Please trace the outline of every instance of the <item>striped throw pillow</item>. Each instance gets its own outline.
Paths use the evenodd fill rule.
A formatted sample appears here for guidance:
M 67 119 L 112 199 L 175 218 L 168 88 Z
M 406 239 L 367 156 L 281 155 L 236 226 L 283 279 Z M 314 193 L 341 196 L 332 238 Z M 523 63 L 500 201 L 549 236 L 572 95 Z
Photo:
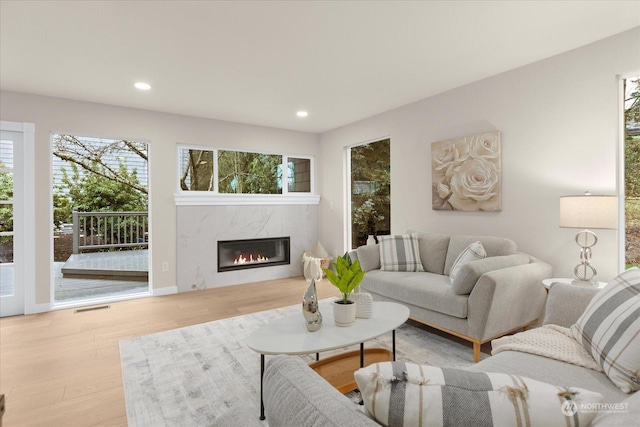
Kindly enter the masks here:
M 486 258 L 487 254 L 484 247 L 480 241 L 477 241 L 467 246 L 458 256 L 454 262 L 451 268 L 449 276 L 452 284 L 455 282 L 456 278 L 461 271 L 463 266 L 468 263 L 472 261 Z
M 381 362 L 358 370 L 354 375 L 367 410 L 377 422 L 385 426 L 563 426 L 588 426 L 597 414 L 591 409 L 582 409 L 582 403 L 587 408 L 604 401 L 601 394 L 574 387 L 566 388 L 545 383 L 528 378 L 500 373 L 473 372 L 400 362 Z
M 614 384 L 624 392 L 629 393 L 640 389 L 640 269 L 632 268 L 620 274 L 593 297 L 585 311 L 571 328 L 574 338 L 583 345 L 601 367 Z
M 420 256 L 419 249 L 418 238 L 417 234 L 410 234 L 408 235 L 392 235 L 378 236 L 380 256 L 380 269 L 387 271 L 396 271 L 419 272 L 424 271 Z

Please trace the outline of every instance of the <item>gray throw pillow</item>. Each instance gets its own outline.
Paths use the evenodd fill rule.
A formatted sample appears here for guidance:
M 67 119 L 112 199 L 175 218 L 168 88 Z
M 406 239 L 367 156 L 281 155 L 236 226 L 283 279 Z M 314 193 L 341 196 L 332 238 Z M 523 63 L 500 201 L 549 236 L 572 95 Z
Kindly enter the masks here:
M 529 263 L 529 257 L 524 254 L 515 254 L 514 255 L 487 257 L 487 258 L 471 261 L 463 265 L 452 282 L 452 288 L 454 292 L 459 295 L 465 295 L 470 294 L 479 278 L 484 274 L 491 271 Z
M 425 271 L 441 275 L 444 274 L 444 270 L 450 236 L 436 233 L 420 232 L 408 230 L 407 234 L 413 234 L 417 236 L 419 244 L 420 258 Z
M 376 269 L 380 269 L 380 254 L 379 247 L 376 243 L 376 245 L 368 245 L 362 246 L 357 249 L 357 256 L 360 263 L 361 268 L 364 272 Z

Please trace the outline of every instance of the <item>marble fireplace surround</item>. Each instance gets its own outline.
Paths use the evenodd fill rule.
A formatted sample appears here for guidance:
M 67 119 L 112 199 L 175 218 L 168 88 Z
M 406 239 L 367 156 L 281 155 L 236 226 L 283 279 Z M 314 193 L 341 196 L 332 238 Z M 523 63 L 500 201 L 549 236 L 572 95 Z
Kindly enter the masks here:
M 276 279 L 299 276 L 303 275 L 301 258 L 303 251 L 312 247 L 317 241 L 318 201 L 283 204 L 233 204 L 197 205 L 177 204 L 177 287 L 179 292 Z M 290 236 L 290 264 L 259 268 L 221 272 L 217 272 L 217 240 L 228 240 Z

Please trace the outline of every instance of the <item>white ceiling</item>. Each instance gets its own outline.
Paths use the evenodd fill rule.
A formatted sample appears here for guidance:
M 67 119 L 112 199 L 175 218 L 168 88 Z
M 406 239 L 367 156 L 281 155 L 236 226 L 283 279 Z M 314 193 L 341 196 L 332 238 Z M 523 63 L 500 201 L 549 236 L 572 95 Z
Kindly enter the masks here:
M 173 113 L 320 133 L 595 41 L 640 25 L 640 1 L 434 1 L 412 2 L 360 1 L 343 2 L 297 1 L 214 2 L 210 1 L 48 1 L 0 1 L 0 87 L 4 90 L 16 91 Z M 133 89 L 133 83 L 140 80 L 148 82 L 154 87 L 148 93 Z M 302 120 L 294 114 L 302 108 L 310 114 Z

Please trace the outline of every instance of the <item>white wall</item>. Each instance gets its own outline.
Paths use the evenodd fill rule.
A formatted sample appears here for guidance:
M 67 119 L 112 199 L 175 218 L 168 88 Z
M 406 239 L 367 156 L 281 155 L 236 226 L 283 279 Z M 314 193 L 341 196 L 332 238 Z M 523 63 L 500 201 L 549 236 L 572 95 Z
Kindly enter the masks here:
M 317 156 L 318 136 L 313 134 L 161 113 L 4 91 L 0 95 L 0 120 L 35 123 L 36 157 L 35 161 L 36 197 L 36 217 L 35 232 L 39 239 L 35 256 L 36 304 L 48 304 L 50 300 L 50 241 L 52 233 L 52 219 L 50 213 L 50 195 L 51 187 L 50 168 L 51 160 L 50 133 L 54 132 L 99 137 L 129 138 L 149 141 L 149 159 L 151 230 L 151 275 L 154 290 L 176 286 L 176 209 L 173 196 L 177 188 L 177 176 L 176 143 L 198 144 L 250 150 L 283 152 L 284 153 Z M 168 272 L 161 272 L 161 264 L 168 261 L 170 268 Z
M 595 194 L 615 194 L 617 190 L 620 128 L 618 74 L 640 70 L 640 27 L 605 40 L 384 113 L 321 135 L 319 190 L 322 195 L 319 212 L 319 235 L 326 248 L 339 253 L 344 249 L 344 211 L 346 198 L 343 184 L 344 174 L 331 172 L 344 156 L 344 147 L 386 136 L 391 137 L 391 230 L 396 234 L 412 229 L 455 234 L 481 234 L 504 236 L 516 241 L 520 249 L 552 264 L 556 277 L 573 277 L 573 267 L 579 262 L 579 250 L 573 239 L 578 230 L 559 228 L 559 197 L 591 190 Z M 497 213 L 434 211 L 431 207 L 431 182 L 430 143 L 492 130 L 501 131 L 503 195 L 502 211 Z M 609 280 L 618 273 L 618 232 L 614 230 L 596 230 L 600 240 L 593 252 L 593 262 L 598 271 L 600 280 Z

